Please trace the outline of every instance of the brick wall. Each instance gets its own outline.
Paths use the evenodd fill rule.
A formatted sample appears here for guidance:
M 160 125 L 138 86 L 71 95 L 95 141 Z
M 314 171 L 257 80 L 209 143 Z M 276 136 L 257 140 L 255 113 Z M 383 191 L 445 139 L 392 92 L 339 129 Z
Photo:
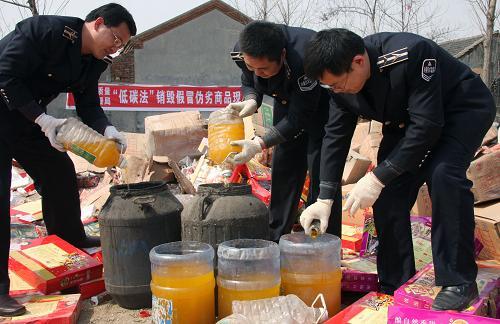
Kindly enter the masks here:
M 113 64 L 111 66 L 111 82 L 135 83 L 135 77 L 134 54 L 134 50 L 131 51 L 123 55 L 119 56 L 113 60 Z

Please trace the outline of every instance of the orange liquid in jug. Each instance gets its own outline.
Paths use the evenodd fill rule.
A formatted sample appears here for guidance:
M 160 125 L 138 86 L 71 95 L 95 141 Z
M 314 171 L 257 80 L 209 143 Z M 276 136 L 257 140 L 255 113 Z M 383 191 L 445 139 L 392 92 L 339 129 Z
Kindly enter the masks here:
M 106 139 L 98 142 L 94 142 L 86 143 L 88 142 L 81 143 L 75 142 L 65 143 L 65 149 L 70 151 L 82 157 L 91 163 L 98 167 L 104 168 L 105 167 L 111 167 L 115 166 L 119 164 L 120 157 L 120 153 L 116 145 L 116 141 Z
M 153 306 L 153 317 L 158 316 L 159 322 L 171 320 L 175 324 L 193 323 L 200 324 L 211 324 L 215 323 L 215 312 L 214 295 L 215 281 L 213 271 L 208 272 L 200 275 L 196 275 L 185 277 L 186 273 L 197 273 L 193 270 L 195 266 L 184 265 L 177 267 L 169 266 L 169 276 L 163 276 L 152 273 L 151 291 L 154 299 L 156 298 L 159 310 Z
M 241 146 L 233 146 L 229 144 L 232 141 L 244 139 L 245 136 L 244 131 L 244 125 L 241 123 L 232 123 L 234 124 L 225 123 L 223 124 L 218 124 L 210 125 L 209 123 L 208 133 L 209 159 L 215 163 L 218 164 L 222 163 L 231 152 L 241 152 Z
M 285 270 L 281 270 L 281 284 L 283 292 L 283 295 L 294 294 L 296 295 L 309 306 L 310 306 L 319 293 L 323 294 L 327 306 L 329 318 L 331 317 L 340 311 L 341 299 L 341 270 L 338 269 L 330 272 L 318 273 L 314 274 L 296 273 Z M 317 302 L 314 307 L 319 307 Z
M 252 300 L 268 298 L 275 297 L 279 296 L 280 290 L 280 286 L 279 284 L 272 287 L 258 290 L 241 290 L 229 289 L 219 286 L 218 287 L 218 317 L 222 318 L 232 314 L 232 300 Z

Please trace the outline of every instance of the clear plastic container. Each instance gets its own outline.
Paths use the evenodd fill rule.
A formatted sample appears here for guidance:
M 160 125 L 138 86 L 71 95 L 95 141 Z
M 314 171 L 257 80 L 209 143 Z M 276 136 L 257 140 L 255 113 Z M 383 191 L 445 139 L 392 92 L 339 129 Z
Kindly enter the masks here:
M 218 274 L 217 278 L 218 294 L 218 314 L 220 319 L 232 313 L 232 304 L 233 300 L 254 300 L 279 296 L 280 290 L 280 270 L 279 247 L 275 242 L 255 239 L 238 239 L 221 243 L 218 247 Z
M 329 316 L 333 316 L 340 311 L 341 281 L 340 255 L 341 245 L 340 239 L 336 236 L 327 233 L 319 236 L 315 240 L 301 232 L 281 236 L 279 243 L 281 263 L 281 282 L 283 294 L 295 294 L 304 301 L 307 305 L 311 304 L 320 292 L 324 295 Z
M 241 152 L 241 146 L 234 146 L 230 145 L 230 141 L 241 140 L 245 138 L 243 119 L 233 110 L 221 109 L 211 113 L 209 117 L 208 126 L 208 156 L 210 160 L 216 164 L 220 164 L 227 158 L 229 154 Z
M 120 153 L 115 141 L 108 139 L 83 123 L 74 118 L 68 118 L 61 126 L 57 133 L 57 140 L 63 145 L 65 149 L 72 152 L 98 167 L 104 168 L 109 167 L 118 166 L 122 168 L 126 167 L 126 161 Z
M 219 321 L 217 324 L 307 324 L 322 323 L 328 319 L 328 315 L 325 309 L 321 307 L 311 307 L 307 305 L 299 298 L 295 295 L 282 296 L 264 299 L 248 301 L 233 301 L 233 314 Z
M 209 244 L 197 242 L 180 241 L 160 245 L 150 250 L 151 272 L 152 276 L 151 289 L 153 295 L 152 308 L 152 315 L 153 323 L 186 323 L 213 324 L 215 320 L 215 299 L 214 295 L 215 281 L 213 269 L 214 250 Z

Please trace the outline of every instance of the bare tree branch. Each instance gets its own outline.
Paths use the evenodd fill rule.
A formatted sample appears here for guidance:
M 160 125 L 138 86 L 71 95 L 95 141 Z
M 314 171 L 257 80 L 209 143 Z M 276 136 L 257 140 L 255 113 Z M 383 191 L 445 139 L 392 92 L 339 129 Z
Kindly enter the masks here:
M 20 7 L 26 8 L 28 9 L 32 9 L 28 6 L 24 5 L 18 3 L 14 1 L 0 0 L 0 2 L 2 2 L 14 5 Z
M 55 0 L 24 0 L 22 1 L 28 4 L 26 5 L 17 0 L 0 0 L 0 2 L 8 4 L 16 8 L 19 14 L 20 19 L 14 19 L 11 14 L 7 15 L 8 22 L 1 8 L 0 9 L 0 20 L 3 24 L 3 26 L 0 26 L 0 37 L 4 35 L 12 29 L 12 25 L 16 22 L 29 16 L 30 15 L 34 16 L 40 14 L 50 14 Z M 57 8 L 59 8 L 52 14 L 59 14 L 68 4 L 70 0 L 56 0 L 60 1 Z M 29 9 L 29 13 L 27 10 L 24 9 Z

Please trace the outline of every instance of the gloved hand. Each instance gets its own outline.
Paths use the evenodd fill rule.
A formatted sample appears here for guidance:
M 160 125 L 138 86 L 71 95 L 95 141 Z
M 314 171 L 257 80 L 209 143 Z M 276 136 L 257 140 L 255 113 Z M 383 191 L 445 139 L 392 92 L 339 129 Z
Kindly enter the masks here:
M 58 150 L 62 152 L 66 151 L 61 143 L 56 140 L 57 131 L 62 124 L 67 120 L 65 119 L 58 119 L 44 113 L 43 113 L 35 119 L 35 123 L 39 125 L 47 138 L 49 139 L 51 146 Z
M 109 139 L 113 139 L 117 143 L 118 149 L 119 149 L 121 153 L 125 152 L 127 147 L 127 142 L 125 136 L 121 133 L 113 126 L 107 126 L 104 132 L 104 136 Z
M 304 229 L 306 235 L 311 235 L 311 223 L 317 218 L 320 222 L 320 234 L 324 234 L 328 226 L 328 221 L 330 216 L 331 210 L 333 203 L 333 199 L 317 199 L 317 201 L 311 205 L 306 208 L 302 213 L 300 217 L 300 223 Z
M 245 163 L 249 161 L 258 153 L 262 152 L 262 148 L 261 141 L 260 137 L 255 136 L 253 140 L 239 140 L 230 142 L 231 145 L 240 146 L 242 147 L 242 151 L 234 156 L 234 158 L 229 158 L 228 161 L 233 164 L 241 164 Z
M 361 178 L 350 192 L 343 209 L 345 211 L 350 209 L 350 215 L 353 216 L 359 208 L 367 208 L 372 206 L 378 198 L 382 190 L 386 186 L 372 173 L 374 172 L 370 172 Z
M 236 110 L 241 118 L 253 115 L 257 110 L 257 101 L 254 99 L 248 99 L 250 100 L 245 100 L 240 102 L 232 103 L 230 103 L 227 107 L 226 105 L 226 109 Z

